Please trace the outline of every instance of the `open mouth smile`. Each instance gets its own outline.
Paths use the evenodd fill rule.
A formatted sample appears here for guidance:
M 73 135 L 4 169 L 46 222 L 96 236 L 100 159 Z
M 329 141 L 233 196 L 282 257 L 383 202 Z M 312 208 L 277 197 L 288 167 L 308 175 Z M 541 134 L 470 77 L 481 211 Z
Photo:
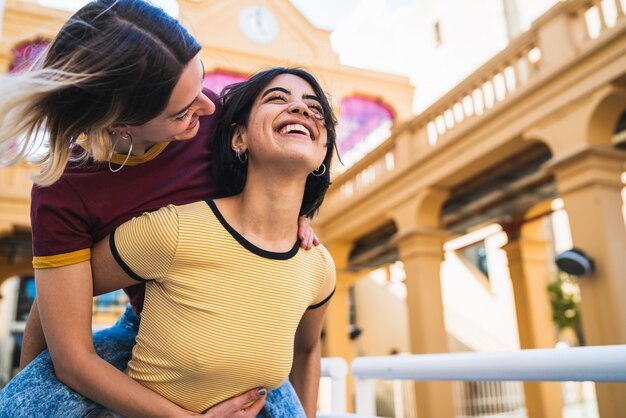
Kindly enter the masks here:
M 314 140 L 315 139 L 312 134 L 311 129 L 304 125 L 305 124 L 297 123 L 292 121 L 288 121 L 281 125 L 277 131 L 279 134 L 284 135 L 295 136 L 302 137 L 303 136 L 309 139 Z

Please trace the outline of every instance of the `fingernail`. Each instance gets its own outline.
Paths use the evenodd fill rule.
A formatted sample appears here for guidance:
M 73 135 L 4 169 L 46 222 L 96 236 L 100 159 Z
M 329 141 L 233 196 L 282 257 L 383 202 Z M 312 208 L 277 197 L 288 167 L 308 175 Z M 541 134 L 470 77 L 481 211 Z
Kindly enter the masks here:
M 264 396 L 267 392 L 268 391 L 264 388 L 262 388 L 258 390 L 259 397 L 260 396 Z

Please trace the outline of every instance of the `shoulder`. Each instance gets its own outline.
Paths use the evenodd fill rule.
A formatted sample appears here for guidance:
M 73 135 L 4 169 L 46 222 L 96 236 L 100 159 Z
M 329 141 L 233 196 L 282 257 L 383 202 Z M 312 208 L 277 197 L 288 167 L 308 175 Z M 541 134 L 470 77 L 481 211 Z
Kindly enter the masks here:
M 127 221 L 121 225 L 116 230 L 118 234 L 121 231 L 131 235 L 136 234 L 140 234 L 146 236 L 153 234 L 160 235 L 164 233 L 167 234 L 177 229 L 179 220 L 179 214 L 178 207 L 174 205 L 168 205 L 154 211 L 146 212 Z
M 335 264 L 333 259 L 330 253 L 327 249 L 323 244 L 319 244 L 318 246 L 314 246 L 311 250 L 307 250 L 317 255 L 317 261 L 323 268 L 328 274 L 334 274 L 335 270 Z
M 191 203 L 180 205 L 170 205 L 170 210 L 174 211 L 180 216 L 198 214 L 205 216 L 208 214 L 211 215 L 213 214 L 206 200 L 201 201 L 196 201 Z
M 334 261 L 332 257 L 332 256 L 328 250 L 324 245 L 320 243 L 319 245 L 315 247 L 319 252 L 321 257 L 325 260 L 326 264 L 334 268 Z
M 143 247 L 139 247 L 140 243 L 148 243 L 155 248 L 174 246 L 178 239 L 179 219 L 178 208 L 174 205 L 169 205 L 152 212 L 146 212 L 139 216 L 133 218 L 119 226 L 111 235 L 111 239 L 118 245 L 134 251 L 149 251 Z
M 316 268 L 310 270 L 313 271 L 317 271 L 316 277 L 317 289 L 315 293 L 315 297 L 310 301 L 308 309 L 315 309 L 325 304 L 333 295 L 336 284 L 336 272 L 334 262 L 329 252 L 324 246 L 321 244 L 308 251 L 314 252 L 317 256 L 318 259 Z
M 48 200 L 68 201 L 74 199 L 81 199 L 81 194 L 90 192 L 102 182 L 106 181 L 110 173 L 107 165 L 101 162 L 97 162 L 90 158 L 80 158 L 78 152 L 73 154 L 74 159 L 70 160 L 64 170 L 60 178 L 52 184 L 47 186 L 33 185 L 31 192 L 31 197 L 34 203 L 41 199 Z
M 168 228 L 174 229 L 188 238 L 197 235 L 201 230 L 203 235 L 209 230 L 208 225 L 215 225 L 214 216 L 206 201 L 197 201 L 188 204 L 178 205 L 170 205 L 159 210 L 159 214 L 155 216 L 155 220 L 166 223 Z
M 31 191 L 31 208 L 35 209 L 41 206 L 50 206 L 69 207 L 73 206 L 75 209 L 77 205 L 83 206 L 83 203 L 80 194 L 71 184 L 66 178 L 62 177 L 51 185 L 45 186 L 33 185 Z
M 188 205 L 182 205 L 182 206 L 170 204 L 159 209 L 151 212 L 145 212 L 141 217 L 157 221 L 161 221 L 171 223 L 177 223 L 181 213 L 181 209 Z

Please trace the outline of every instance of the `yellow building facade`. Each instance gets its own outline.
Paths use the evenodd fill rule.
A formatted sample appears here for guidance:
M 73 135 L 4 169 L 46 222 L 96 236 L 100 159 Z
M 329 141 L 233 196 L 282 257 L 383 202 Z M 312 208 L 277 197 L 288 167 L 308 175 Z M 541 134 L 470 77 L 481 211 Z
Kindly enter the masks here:
M 514 296 L 521 348 L 553 347 L 556 340 L 546 288 L 549 278 L 547 244 L 539 229 L 551 211 L 549 201 L 562 198 L 575 245 L 595 259 L 596 271 L 580 280 L 583 328 L 587 345 L 626 344 L 626 232 L 622 210 L 622 175 L 626 158 L 623 129 L 626 109 L 626 18 L 621 0 L 569 0 L 557 3 L 524 33 L 421 114 L 411 115 L 412 88 L 405 78 L 342 66 L 330 47 L 329 32 L 314 28 L 288 1 L 272 0 L 244 1 L 181 0 L 180 18 L 204 46 L 201 53 L 207 72 L 244 76 L 259 69 L 280 65 L 298 65 L 312 70 L 331 94 L 340 117 L 344 98 L 365 97 L 387 106 L 395 117 L 390 137 L 353 166 L 336 175 L 314 227 L 335 258 L 339 283 L 325 324 L 324 355 L 351 359 L 358 354 L 349 333 L 350 288 L 374 268 L 402 260 L 406 277 L 409 348 L 415 354 L 450 351 L 442 301 L 441 272 L 445 242 L 488 223 L 499 223 L 507 234 L 506 253 Z M 28 166 L 0 169 L 0 281 L 13 276 L 32 273 L 28 248 L 30 239 Z M 0 45 L 0 69 L 6 72 L 13 61 L 15 47 L 34 40 L 51 39 L 69 13 L 45 8 L 28 1 L 6 0 Z M 415 409 L 420 417 L 450 418 L 456 415 L 452 385 L 444 382 L 419 382 L 414 387 Z M 524 385 L 527 413 L 532 418 L 561 416 L 560 387 L 553 383 L 534 383 Z M 601 418 L 618 418 L 626 408 L 626 387 L 618 384 L 597 384 L 596 389 Z M 270 13 L 270 25 L 254 30 L 241 30 L 253 6 Z M 604 13 L 609 2 L 616 13 Z
M 546 287 L 548 279 L 546 244 L 537 233 L 537 225 L 549 212 L 547 202 L 560 196 L 568 213 L 574 246 L 586 251 L 596 262 L 596 272 L 580 280 L 583 328 L 588 345 L 626 344 L 626 257 L 626 235 L 622 210 L 622 176 L 626 154 L 623 141 L 626 104 L 626 22 L 621 2 L 567 1 L 557 3 L 521 36 L 417 117 L 395 129 L 388 140 L 335 180 L 317 222 L 324 243 L 332 249 L 344 287 L 339 287 L 334 302 L 336 308 L 362 266 L 375 263 L 393 249 L 405 265 L 411 353 L 447 352 L 448 346 L 441 300 L 440 268 L 446 239 L 486 222 L 501 223 L 508 236 L 506 250 L 515 298 L 521 348 L 553 347 L 555 339 Z M 419 416 L 453 417 L 451 385 L 444 383 L 418 383 L 415 394 Z M 530 417 L 561 417 L 559 387 L 551 383 L 525 384 L 526 406 Z M 618 384 L 597 384 L 600 417 L 620 417 L 626 407 L 626 387 Z M 337 333 L 330 355 L 353 356 L 352 343 L 344 334 Z M 362 239 L 378 232 L 378 251 Z M 610 3 L 616 13 L 609 19 L 605 3 Z M 332 319 L 342 318 L 339 312 Z

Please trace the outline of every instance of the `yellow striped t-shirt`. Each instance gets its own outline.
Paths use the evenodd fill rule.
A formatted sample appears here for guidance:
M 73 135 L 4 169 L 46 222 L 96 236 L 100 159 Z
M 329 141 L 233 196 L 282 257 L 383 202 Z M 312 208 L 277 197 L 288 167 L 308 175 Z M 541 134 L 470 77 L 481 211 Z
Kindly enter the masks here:
M 327 250 L 321 245 L 308 251 L 300 250 L 297 241 L 289 252 L 279 253 L 262 250 L 245 239 L 226 222 L 212 200 L 180 206 L 169 206 L 133 219 L 119 227 L 110 238 L 111 248 L 116 259 L 129 275 L 139 280 L 148 280 L 141 324 L 126 374 L 189 411 L 201 412 L 222 401 L 256 387 L 277 388 L 288 378 L 292 364 L 295 331 L 305 311 L 324 304 L 333 293 L 335 284 L 334 264 Z

